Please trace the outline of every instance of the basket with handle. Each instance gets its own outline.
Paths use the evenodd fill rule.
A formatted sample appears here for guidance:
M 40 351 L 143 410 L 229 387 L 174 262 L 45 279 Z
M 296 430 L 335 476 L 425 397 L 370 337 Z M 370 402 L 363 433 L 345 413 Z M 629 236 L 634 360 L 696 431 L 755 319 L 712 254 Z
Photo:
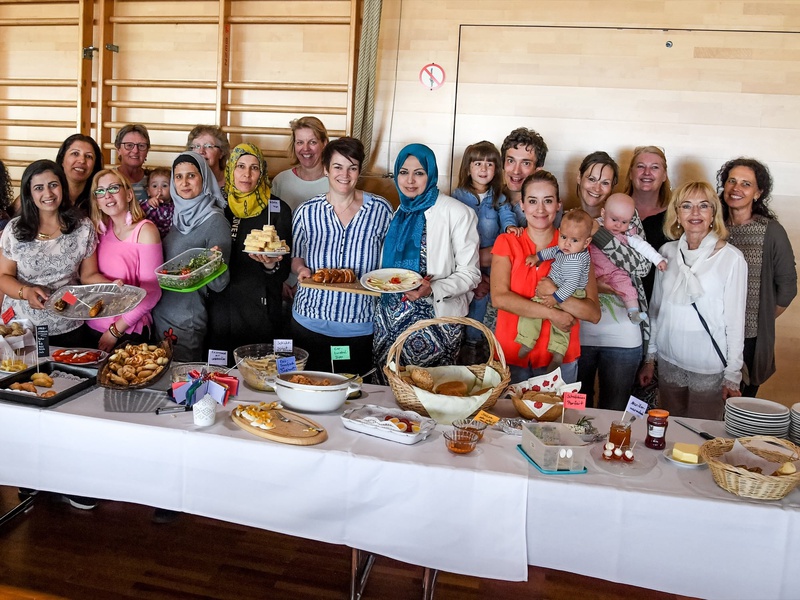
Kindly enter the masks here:
M 394 372 L 390 367 L 393 362 L 399 370 L 400 364 L 400 357 L 405 341 L 415 332 L 431 326 L 449 324 L 455 324 L 471 326 L 479 330 L 486 337 L 489 347 L 489 357 L 486 363 L 465 367 L 479 379 L 483 379 L 486 368 L 491 367 L 501 375 L 501 383 L 494 388 L 486 401 L 480 406 L 479 410 L 485 410 L 491 408 L 506 389 L 510 381 L 510 374 L 503 351 L 491 330 L 481 323 L 468 317 L 438 317 L 433 319 L 422 320 L 410 326 L 400 334 L 390 348 L 383 371 L 395 395 L 397 402 L 403 409 L 414 411 L 424 416 L 431 416 L 419 400 L 412 386 L 401 378 L 399 373 Z
M 764 500 L 778 500 L 789 494 L 800 481 L 800 471 L 790 475 L 766 475 L 749 471 L 747 469 L 722 462 L 719 457 L 733 448 L 735 440 L 724 438 L 716 438 L 704 443 L 701 449 L 701 454 L 708 464 L 715 482 L 725 490 L 738 496 Z M 796 461 L 800 458 L 800 448 L 789 441 L 769 436 L 750 436 L 737 439 L 752 452 L 765 460 L 775 463 L 787 463 L 787 454 L 778 450 L 772 451 L 759 447 L 748 447 L 749 443 L 756 440 L 763 441 L 782 447 L 790 451 L 789 460 Z

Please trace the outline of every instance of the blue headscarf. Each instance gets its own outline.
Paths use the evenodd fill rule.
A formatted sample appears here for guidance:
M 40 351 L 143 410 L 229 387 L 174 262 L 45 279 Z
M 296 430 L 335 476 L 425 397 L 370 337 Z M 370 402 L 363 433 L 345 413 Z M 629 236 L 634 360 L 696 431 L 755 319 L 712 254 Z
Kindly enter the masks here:
M 391 222 L 384 243 L 382 262 L 383 268 L 392 267 L 404 268 L 420 272 L 421 239 L 425 224 L 424 211 L 433 206 L 438 196 L 438 171 L 435 156 L 431 149 L 422 144 L 410 144 L 401 150 L 396 160 L 394 168 L 394 176 L 400 199 L 400 205 Z M 426 188 L 422 193 L 413 198 L 406 197 L 397 185 L 399 170 L 410 155 L 417 158 L 428 177 Z

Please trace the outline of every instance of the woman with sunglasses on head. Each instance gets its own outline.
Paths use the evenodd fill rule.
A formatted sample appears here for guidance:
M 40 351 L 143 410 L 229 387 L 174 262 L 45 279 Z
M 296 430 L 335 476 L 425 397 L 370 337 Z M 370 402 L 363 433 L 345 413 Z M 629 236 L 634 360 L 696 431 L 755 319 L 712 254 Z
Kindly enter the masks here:
M 142 302 L 131 311 L 117 317 L 91 320 L 88 324 L 99 349 L 110 352 L 118 345 L 125 342 L 137 343 L 148 342 L 152 339 L 152 319 L 151 312 L 162 295 L 155 273 L 158 266 L 164 262 L 160 235 L 155 225 L 145 218 L 141 208 L 124 176 L 112 169 L 101 170 L 94 178 L 91 187 L 92 195 L 91 218 L 99 238 L 97 253 L 99 269 L 104 275 L 144 289 L 146 294 Z
M 120 162 L 118 170 L 130 183 L 139 204 L 146 203 L 148 199 L 147 184 L 147 174 L 143 166 L 148 154 L 150 146 L 150 138 L 147 128 L 141 124 L 127 124 L 119 130 L 114 142 Z
M 290 122 L 291 136 L 288 151 L 288 156 L 293 167 L 275 175 L 273 182 L 273 192 L 284 200 L 293 211 L 306 200 L 328 191 L 328 182 L 322 162 L 322 153 L 329 140 L 328 132 L 324 125 L 317 117 L 305 116 Z
M 755 398 L 759 388 L 775 371 L 775 321 L 786 309 L 797 294 L 797 274 L 793 250 L 785 229 L 778 222 L 775 215 L 768 206 L 773 185 L 772 178 L 766 165 L 754 159 L 738 158 L 726 162 L 717 173 L 717 186 L 722 204 L 722 211 L 730 234 L 729 242 L 741 250 L 748 264 L 748 287 L 745 323 L 744 363 L 742 395 Z
M 722 419 L 725 398 L 742 395 L 739 390 L 743 360 L 744 327 L 747 281 L 747 265 L 741 252 L 726 240 L 728 233 L 724 223 L 720 200 L 710 184 L 694 180 L 683 185 L 674 192 L 665 214 L 664 235 L 676 240 L 660 248 L 668 263 L 666 271 L 657 271 L 650 311 L 652 335 L 646 360 L 639 373 L 639 381 L 644 386 L 652 380 L 656 360 L 658 364 L 659 405 L 672 415 L 715 420 Z
M 190 132 L 187 139 L 186 150 L 195 152 L 203 157 L 211 170 L 223 194 L 227 194 L 226 185 L 226 167 L 231 150 L 229 142 L 226 135 L 220 127 L 209 125 L 197 125 Z

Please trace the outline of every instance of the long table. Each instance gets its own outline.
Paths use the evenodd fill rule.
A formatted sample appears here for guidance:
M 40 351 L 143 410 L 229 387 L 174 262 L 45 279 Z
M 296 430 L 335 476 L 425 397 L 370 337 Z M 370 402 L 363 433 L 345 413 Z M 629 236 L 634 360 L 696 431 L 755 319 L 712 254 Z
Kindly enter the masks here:
M 272 443 L 240 430 L 227 415 L 236 401 L 219 410 L 216 424 L 205 429 L 194 426 L 191 413 L 156 416 L 153 412 L 130 412 L 153 398 L 97 388 L 48 411 L 0 402 L 0 453 L 10 459 L 0 461 L 0 483 L 158 506 L 360 549 L 433 569 L 513 581 L 526 579 L 528 563 L 679 594 L 712 598 L 800 598 L 800 509 L 800 491 L 796 490 L 780 502 L 749 501 L 729 494 L 715 485 L 707 468 L 687 469 L 670 464 L 662 456 L 647 475 L 621 478 L 598 469 L 589 459 L 587 475 L 540 475 L 515 450 L 520 439 L 490 429 L 475 453 L 458 457 L 446 451 L 439 426 L 427 440 L 409 447 L 343 429 L 340 412 L 314 416 L 330 435 L 321 445 L 301 447 Z M 351 402 L 395 406 L 390 388 L 366 385 L 363 399 Z M 703 441 L 673 423 L 668 430 L 669 441 Z M 275 396 L 241 388 L 239 401 L 272 400 Z M 588 410 L 601 430 L 619 413 Z M 721 423 L 688 420 L 715 434 L 725 434 Z M 633 435 L 643 453 L 644 423 L 636 422 Z M 496 412 L 510 415 L 514 409 L 502 399 Z

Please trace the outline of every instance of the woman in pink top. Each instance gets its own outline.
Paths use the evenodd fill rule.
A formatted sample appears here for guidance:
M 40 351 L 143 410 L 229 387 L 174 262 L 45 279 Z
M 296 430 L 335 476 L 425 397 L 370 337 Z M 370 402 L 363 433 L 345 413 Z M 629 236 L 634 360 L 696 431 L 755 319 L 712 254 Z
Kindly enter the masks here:
M 155 225 L 145 218 L 142 210 L 127 179 L 115 169 L 106 169 L 97 173 L 91 184 L 91 219 L 98 233 L 99 242 L 97 251 L 99 271 L 111 279 L 120 279 L 126 284 L 142 287 L 147 293 L 143 301 L 131 311 L 118 317 L 92 320 L 87 323 L 98 338 L 98 348 L 109 352 L 122 341 L 137 343 L 150 341 L 152 320 L 151 311 L 162 295 L 155 273 L 156 268 L 164 262 L 160 235 Z

